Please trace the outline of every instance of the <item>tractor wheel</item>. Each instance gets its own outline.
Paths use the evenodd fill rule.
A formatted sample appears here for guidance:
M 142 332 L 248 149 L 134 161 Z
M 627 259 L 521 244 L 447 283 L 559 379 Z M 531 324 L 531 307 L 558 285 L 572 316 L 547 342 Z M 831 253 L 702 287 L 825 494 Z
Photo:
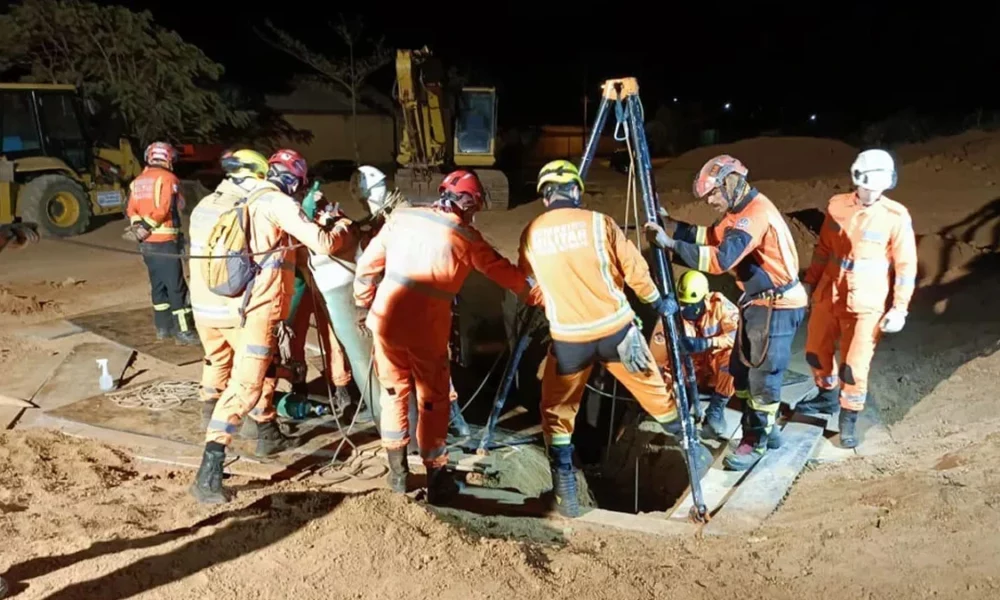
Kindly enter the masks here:
M 24 221 L 38 223 L 41 235 L 57 237 L 67 237 L 82 234 L 87 230 L 91 216 L 91 206 L 89 197 L 80 184 L 67 176 L 56 174 L 50 174 L 35 178 L 24 186 L 19 196 L 19 212 Z

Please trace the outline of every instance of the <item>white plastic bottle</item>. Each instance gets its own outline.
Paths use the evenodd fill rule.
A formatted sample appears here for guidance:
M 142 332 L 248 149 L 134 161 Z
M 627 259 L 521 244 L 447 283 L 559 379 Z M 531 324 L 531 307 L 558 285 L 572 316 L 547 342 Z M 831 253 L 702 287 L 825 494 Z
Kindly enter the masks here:
M 101 391 L 106 392 L 112 391 L 115 388 L 114 381 L 108 370 L 108 359 L 97 359 L 97 365 L 101 370 L 101 374 L 99 378 L 99 386 Z

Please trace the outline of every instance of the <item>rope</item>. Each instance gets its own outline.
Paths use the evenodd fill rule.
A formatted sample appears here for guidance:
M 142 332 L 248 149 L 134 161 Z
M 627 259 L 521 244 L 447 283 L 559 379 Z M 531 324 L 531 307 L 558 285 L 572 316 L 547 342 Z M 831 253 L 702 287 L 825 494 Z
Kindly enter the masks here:
M 179 253 L 146 251 L 140 250 L 130 250 L 97 244 L 90 243 L 72 239 L 54 237 L 45 239 L 50 241 L 118 253 L 130 255 L 147 256 L 157 256 L 186 259 L 215 259 L 220 258 L 217 256 L 203 255 L 194 255 L 183 252 Z M 299 243 L 285 246 L 279 246 L 267 251 L 253 253 L 249 253 L 248 256 L 258 256 L 276 253 L 276 252 L 294 250 L 305 246 Z
M 313 473 L 313 477 L 320 479 L 323 485 L 333 485 L 352 480 L 370 481 L 386 475 L 389 471 L 387 464 L 378 454 L 378 450 L 366 450 L 358 452 L 343 462 L 330 462 Z
M 197 382 L 183 381 L 165 381 L 147 385 L 137 389 L 124 390 L 107 394 L 106 397 L 122 408 L 144 408 L 154 411 L 166 411 L 177 407 L 186 401 L 194 401 L 198 399 L 200 386 Z

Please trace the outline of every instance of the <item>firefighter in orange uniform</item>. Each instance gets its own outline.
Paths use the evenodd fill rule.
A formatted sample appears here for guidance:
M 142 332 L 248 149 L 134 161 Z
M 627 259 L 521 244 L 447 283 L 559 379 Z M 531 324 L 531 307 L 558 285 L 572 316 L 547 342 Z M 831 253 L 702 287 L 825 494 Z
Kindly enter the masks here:
M 126 213 L 129 218 L 131 234 L 139 243 L 149 275 L 157 339 L 174 337 L 179 344 L 194 345 L 200 343 L 192 319 L 188 287 L 183 272 L 180 237 L 181 225 L 180 212 L 184 206 L 179 187 L 179 180 L 171 170 L 176 154 L 172 146 L 162 142 L 154 142 L 147 147 L 144 155 L 145 169 L 131 184 Z
M 693 193 L 722 214 L 722 218 L 711 227 L 696 226 L 667 219 L 664 227 L 654 223 L 645 225 L 652 242 L 660 247 L 673 250 L 675 258 L 687 266 L 711 274 L 733 271 L 743 293 L 739 301 L 742 334 L 738 336 L 730 364 L 736 394 L 743 402 L 743 437 L 737 449 L 724 459 L 725 467 L 737 471 L 749 470 L 769 449 L 780 447 L 780 434 L 775 422 L 780 403 L 783 378 L 791 357 L 791 345 L 796 331 L 804 318 L 808 299 L 804 288 L 798 279 L 798 257 L 793 238 L 781 214 L 770 200 L 747 182 L 748 169 L 739 161 L 727 154 L 710 159 L 695 177 Z
M 681 341 L 686 352 L 692 356 L 699 388 L 709 390 L 710 399 L 702 429 L 703 435 L 707 437 L 723 438 L 726 432 L 724 410 L 734 392 L 734 384 L 729 365 L 738 329 L 739 311 L 735 304 L 719 292 L 710 292 L 707 278 L 700 271 L 690 270 L 683 274 L 677 284 L 677 293 L 685 336 Z
M 222 503 L 230 499 L 222 485 L 223 467 L 226 448 L 243 420 L 249 415 L 257 425 L 257 454 L 266 456 L 277 453 L 293 444 L 278 428 L 272 398 L 265 388 L 265 379 L 273 380 L 276 376 L 275 351 L 284 330 L 294 285 L 294 251 L 291 238 L 318 253 L 330 255 L 350 238 L 349 222 L 341 221 L 330 231 L 308 220 L 299 204 L 291 197 L 308 183 L 306 161 L 295 151 L 282 149 L 269 158 L 266 181 L 244 180 L 252 187 L 245 204 L 249 217 L 249 250 L 258 269 L 255 277 L 248 286 L 248 295 L 225 305 L 225 309 L 204 328 L 198 323 L 207 347 L 215 348 L 215 354 L 232 356 L 233 371 L 215 407 L 208 425 L 203 459 L 194 484 L 190 488 L 191 494 L 201 503 Z
M 580 513 L 571 441 L 576 417 L 593 365 L 599 361 L 620 381 L 667 434 L 680 439 L 682 426 L 672 389 L 667 387 L 636 321 L 636 316 L 623 291 L 626 283 L 642 302 L 653 305 L 659 314 L 672 315 L 679 309 L 675 301 L 661 296 L 641 254 L 609 216 L 580 207 L 584 185 L 576 166 L 562 159 L 543 166 L 536 185 L 547 211 L 532 221 L 522 233 L 519 252 L 521 269 L 536 279 L 543 299 L 552 339 L 543 374 L 541 407 L 543 431 L 548 451 L 557 508 L 562 515 L 573 518 Z M 696 460 L 701 477 L 711 464 L 711 452 L 695 441 Z
M 804 278 L 812 297 L 806 348 L 806 358 L 820 392 L 816 398 L 800 403 L 796 408 L 806 414 L 833 414 L 840 405 L 839 427 L 842 447 L 857 447 L 856 420 L 866 401 L 868 375 L 876 344 L 883 333 L 895 333 L 903 328 L 915 286 L 917 273 L 916 243 L 910 215 L 903 205 L 884 196 L 882 192 L 895 188 L 897 175 L 892 157 L 883 150 L 874 149 L 860 153 L 851 169 L 852 180 L 857 189 L 851 193 L 835 195 L 830 199 L 812 262 Z M 840 365 L 835 362 L 835 346 L 840 343 Z
M 449 420 L 450 390 L 449 345 L 452 301 L 473 268 L 525 299 L 530 289 L 524 273 L 500 255 L 472 225 L 474 215 L 484 206 L 484 189 L 474 173 L 462 169 L 446 175 L 439 188 L 440 198 L 429 208 L 398 208 L 358 258 L 354 286 L 359 325 L 373 332 L 376 374 L 385 391 L 381 401 L 381 438 L 389 459 L 388 483 L 393 491 L 406 492 L 409 394 L 416 391 L 418 402 L 417 442 L 428 474 L 428 503 L 446 504 L 459 490 L 447 468 L 448 458 L 446 443 Z

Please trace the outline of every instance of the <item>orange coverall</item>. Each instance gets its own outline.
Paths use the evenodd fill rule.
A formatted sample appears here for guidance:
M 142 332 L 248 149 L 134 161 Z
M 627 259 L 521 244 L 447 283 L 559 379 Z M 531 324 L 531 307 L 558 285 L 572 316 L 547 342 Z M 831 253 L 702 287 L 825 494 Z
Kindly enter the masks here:
M 424 464 L 429 468 L 444 467 L 448 460 L 446 442 L 451 394 L 449 352 L 452 301 L 474 267 L 499 285 L 520 295 L 527 293 L 527 281 L 523 272 L 497 253 L 476 229 L 454 214 L 434 208 L 396 209 L 388 221 L 371 241 L 358 260 L 354 286 L 355 305 L 370 308 L 366 324 L 373 334 L 376 373 L 383 387 L 381 426 L 382 445 L 389 450 L 405 447 L 409 444 L 408 401 L 414 387 L 418 397 L 417 441 Z
M 659 369 L 652 369 L 647 373 L 629 373 L 619 359 L 617 348 L 636 318 L 624 292 L 624 284 L 628 284 L 644 303 L 655 303 L 661 298 L 642 255 L 609 216 L 573 206 L 569 201 L 555 201 L 547 211 L 532 221 L 522 233 L 519 252 L 519 264 L 524 271 L 535 278 L 542 294 L 552 342 L 544 367 L 541 404 L 543 432 L 548 446 L 570 446 L 576 417 L 594 362 L 601 361 L 613 376 L 621 382 L 651 416 L 661 424 L 678 418 L 673 390 L 666 386 Z
M 856 193 L 835 195 L 831 197 L 811 264 L 803 280 L 814 287 L 806 348 L 806 359 L 812 369 L 816 385 L 823 390 L 831 390 L 841 383 L 840 402 L 842 408 L 861 412 L 866 401 L 869 370 L 877 342 L 881 336 L 879 325 L 888 307 L 906 313 L 915 288 L 917 272 L 916 242 L 910 215 L 903 205 L 884 196 L 867 208 L 859 202 Z M 838 371 L 834 358 L 835 347 L 839 341 L 841 361 Z
M 245 311 L 246 322 L 241 328 L 238 307 L 242 304 L 243 298 L 225 298 L 224 309 L 216 311 L 211 319 L 197 318 L 196 323 L 206 351 L 206 361 L 215 364 L 232 364 L 231 375 L 214 410 L 206 435 L 206 441 L 228 445 L 242 418 L 248 415 L 258 422 L 272 421 L 276 416 L 271 398 L 275 370 L 272 359 L 276 344 L 275 327 L 287 318 L 294 281 L 294 250 L 284 250 L 270 255 L 259 255 L 255 258 L 261 270 L 255 279 Z M 337 250 L 349 234 L 339 228 L 329 233 L 308 220 L 297 203 L 269 182 L 257 182 L 248 205 L 250 225 L 250 251 L 255 254 L 291 245 L 290 235 L 317 253 L 329 254 Z M 192 274 L 201 270 L 195 267 Z
M 681 319 L 687 337 L 708 338 L 710 345 L 709 350 L 692 355 L 698 386 L 714 390 L 716 394 L 728 398 L 734 394 L 734 379 L 730 372 L 730 360 L 738 330 L 739 318 L 738 308 L 720 292 L 710 292 L 705 298 L 705 312 L 694 322 L 685 319 Z M 665 378 L 671 386 L 672 380 L 668 373 Z
M 179 236 L 181 226 L 180 211 L 183 205 L 178 178 L 171 171 L 158 167 L 147 167 L 131 183 L 126 213 L 131 223 L 144 223 L 152 232 L 140 245 L 150 281 L 155 326 L 159 331 L 190 331 L 191 309 L 189 303 L 189 291 L 184 276 L 182 258 L 163 255 L 180 253 Z

